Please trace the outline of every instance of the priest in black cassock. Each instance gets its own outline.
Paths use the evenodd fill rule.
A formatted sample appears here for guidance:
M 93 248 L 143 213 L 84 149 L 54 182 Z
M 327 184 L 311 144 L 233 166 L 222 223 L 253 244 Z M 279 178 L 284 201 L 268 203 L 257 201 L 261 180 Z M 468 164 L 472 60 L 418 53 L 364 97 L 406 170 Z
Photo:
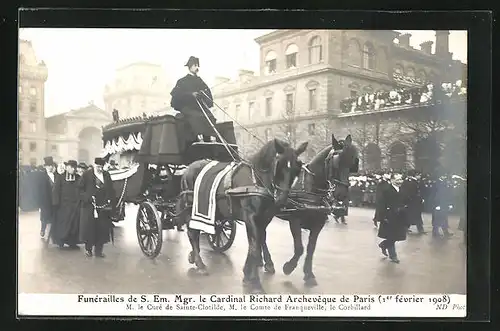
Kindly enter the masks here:
M 116 205 L 116 197 L 111 178 L 108 172 L 103 170 L 105 163 L 104 158 L 96 158 L 92 169 L 85 172 L 78 183 L 80 190 L 81 205 L 80 216 L 80 241 L 85 243 L 85 253 L 87 257 L 91 257 L 94 253 L 96 257 L 106 257 L 103 253 L 103 246 L 110 241 L 110 235 L 112 232 L 112 223 L 111 216 Z
M 190 134 L 187 140 L 194 141 L 214 141 L 216 134 L 212 127 L 200 108 L 200 104 L 211 122 L 215 125 L 216 120 L 210 110 L 213 105 L 212 95 L 210 89 L 198 75 L 199 67 L 199 59 L 193 56 L 191 56 L 185 66 L 187 66 L 189 71 L 186 76 L 178 80 L 176 85 L 171 92 L 171 106 L 182 114 L 190 129 Z
M 78 184 L 80 177 L 76 172 L 77 165 L 77 161 L 70 160 L 65 163 L 66 167 L 66 171 L 60 176 L 56 177 L 52 198 L 55 211 L 54 222 L 51 228 L 51 236 L 53 243 L 63 248 L 65 244 L 74 249 L 78 248 L 79 237 L 78 239 L 80 208 L 80 200 Z

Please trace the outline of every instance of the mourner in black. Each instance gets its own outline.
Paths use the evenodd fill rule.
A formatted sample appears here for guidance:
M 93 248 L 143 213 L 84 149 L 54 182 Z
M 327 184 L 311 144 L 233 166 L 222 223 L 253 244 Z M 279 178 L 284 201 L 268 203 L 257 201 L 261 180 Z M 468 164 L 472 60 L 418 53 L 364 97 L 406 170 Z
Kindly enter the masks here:
M 73 248 L 77 248 L 78 240 L 80 209 L 80 200 L 78 183 L 80 176 L 76 174 L 77 162 L 74 160 L 69 160 L 66 164 L 66 172 L 56 178 L 52 198 L 55 211 L 54 221 L 50 231 L 53 243 L 62 248 L 65 244 Z
M 388 255 L 392 262 L 399 263 L 399 260 L 396 252 L 395 243 L 398 241 L 405 241 L 408 227 L 406 212 L 407 214 L 407 206 L 405 206 L 403 197 L 400 191 L 400 187 L 402 183 L 402 176 L 394 173 L 391 177 L 391 184 L 385 188 L 382 194 L 378 200 L 378 207 L 379 213 L 378 217 L 380 225 L 379 226 L 378 237 L 384 239 L 379 245 L 380 248 L 385 256 Z
M 80 162 L 77 167 L 77 174 L 81 177 L 86 170 L 87 170 L 87 166 L 86 163 L 82 162 Z
M 52 201 L 52 194 L 55 181 L 58 176 L 56 172 L 56 165 L 52 157 L 44 157 L 44 165 L 45 171 L 40 173 L 37 194 L 38 206 L 40 210 L 40 217 L 41 225 L 40 236 L 45 237 L 47 225 L 53 222 L 54 214 L 54 209 Z
M 438 229 L 441 229 L 445 237 L 449 237 L 453 235 L 449 231 L 448 219 L 450 210 L 452 205 L 452 199 L 450 189 L 446 180 L 442 175 L 437 177 L 433 187 L 432 210 L 432 224 L 433 228 L 432 233 L 433 237 L 442 237 Z
M 419 234 L 425 234 L 423 226 L 422 211 L 423 213 L 423 198 L 420 190 L 419 183 L 421 178 L 419 174 L 412 170 L 413 171 L 409 171 L 406 177 L 401 186 L 401 194 L 404 200 L 404 204 L 408 206 L 408 223 L 410 228 L 412 225 L 416 226 Z M 409 228 L 408 230 L 410 233 L 411 231 Z
M 116 201 L 115 193 L 109 173 L 102 170 L 106 160 L 96 157 L 92 171 L 86 171 L 79 182 L 81 198 L 80 223 L 80 241 L 85 243 L 85 250 L 87 257 L 94 255 L 92 251 L 94 247 L 94 252 L 97 257 L 104 257 L 103 250 L 103 245 L 109 242 L 112 229 L 112 224 L 111 217 Z
M 378 223 L 382 220 L 383 211 L 382 211 L 380 206 L 384 205 L 380 201 L 384 196 L 384 195 L 388 188 L 390 189 L 391 185 L 390 181 L 391 175 L 392 174 L 383 174 L 379 182 L 376 187 L 375 200 L 375 213 L 373 219 L 374 226 L 377 227 Z
M 189 140 L 195 141 L 197 139 L 201 141 L 214 141 L 216 134 L 200 107 L 200 104 L 213 125 L 217 121 L 209 109 L 213 106 L 212 95 L 210 89 L 198 75 L 199 67 L 199 59 L 195 57 L 191 56 L 185 66 L 187 66 L 189 71 L 186 76 L 178 80 L 176 85 L 171 92 L 171 106 L 182 114 L 184 118 L 191 130 Z

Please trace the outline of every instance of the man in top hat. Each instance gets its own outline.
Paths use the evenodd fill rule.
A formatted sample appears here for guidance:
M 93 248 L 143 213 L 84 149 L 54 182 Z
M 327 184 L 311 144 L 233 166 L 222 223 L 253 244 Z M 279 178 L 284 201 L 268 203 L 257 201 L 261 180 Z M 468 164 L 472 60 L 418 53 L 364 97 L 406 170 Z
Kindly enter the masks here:
M 86 170 L 87 170 L 87 166 L 85 162 L 80 162 L 77 167 L 77 174 L 81 177 Z
M 383 210 L 381 210 L 383 205 L 382 200 L 386 191 L 390 189 L 391 183 L 390 184 L 391 174 L 387 173 L 383 173 L 378 184 L 377 183 L 375 194 L 375 215 L 374 213 L 373 221 L 375 228 L 378 226 L 378 222 L 382 221 Z
M 80 208 L 80 197 L 78 184 L 80 177 L 76 172 L 77 164 L 76 160 L 65 161 L 66 169 L 64 173 L 56 178 L 52 197 L 55 213 L 54 222 L 51 228 L 50 233 L 53 243 L 63 248 L 65 244 L 70 246 L 70 248 L 78 248 L 78 239 Z
M 52 157 L 44 157 L 44 171 L 40 173 L 37 193 L 38 207 L 40 210 L 40 216 L 41 226 L 40 235 L 42 238 L 45 237 L 46 229 L 48 224 L 52 223 L 54 215 L 54 211 L 52 199 L 52 195 L 53 189 L 56 179 L 58 176 L 56 169 L 57 166 Z
M 111 217 L 116 206 L 116 197 L 109 172 L 102 170 L 106 162 L 103 158 L 95 158 L 93 169 L 85 172 L 78 184 L 81 193 L 80 228 L 80 241 L 85 243 L 85 253 L 87 257 L 94 256 L 104 258 L 103 246 L 110 241 L 110 236 L 112 233 L 112 222 Z
M 178 80 L 176 85 L 171 92 L 171 106 L 183 115 L 192 132 L 188 140 L 211 141 L 215 141 L 215 132 L 211 126 L 210 122 L 215 125 L 216 120 L 210 110 L 213 105 L 213 101 L 211 92 L 209 88 L 205 83 L 198 75 L 199 67 L 200 63 L 198 58 L 191 56 L 185 65 L 189 70 L 186 76 Z M 207 120 L 207 116 L 210 121 Z

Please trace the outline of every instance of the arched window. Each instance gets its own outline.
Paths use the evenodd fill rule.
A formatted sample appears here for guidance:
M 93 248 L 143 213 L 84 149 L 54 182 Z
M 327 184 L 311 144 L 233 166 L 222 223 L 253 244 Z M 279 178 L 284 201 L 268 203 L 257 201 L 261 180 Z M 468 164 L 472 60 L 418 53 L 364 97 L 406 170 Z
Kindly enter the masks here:
M 347 52 L 347 58 L 349 62 L 350 63 L 356 66 L 360 66 L 362 61 L 360 45 L 357 39 L 351 39 L 349 42 Z
M 315 36 L 310 40 L 308 44 L 309 58 L 309 64 L 314 64 L 318 63 L 322 61 L 322 49 L 321 40 L 319 36 Z
M 276 72 L 277 64 L 277 56 L 276 52 L 272 51 L 269 51 L 266 56 L 265 59 L 265 63 L 266 69 L 265 73 L 268 74 L 272 74 Z
M 391 146 L 390 151 L 390 168 L 396 171 L 401 171 L 405 169 L 406 167 L 407 156 L 406 153 L 406 149 L 405 145 L 400 142 L 396 142 Z
M 404 71 L 402 66 L 398 64 L 396 65 L 395 65 L 394 69 L 394 73 L 398 75 L 403 75 Z
M 414 69 L 410 67 L 410 68 L 407 69 L 406 76 L 410 78 L 415 78 L 416 76 L 415 71 Z
M 363 47 L 363 68 L 373 70 L 375 67 L 375 53 L 373 45 L 370 43 L 365 43 Z
M 287 48 L 285 52 L 286 58 L 286 68 L 296 68 L 297 66 L 297 59 L 298 49 L 297 45 L 293 44 L 290 44 Z
M 381 167 L 381 151 L 379 147 L 374 143 L 369 143 L 365 148 L 364 156 L 365 158 L 364 166 L 364 170 L 370 171 L 379 170 Z

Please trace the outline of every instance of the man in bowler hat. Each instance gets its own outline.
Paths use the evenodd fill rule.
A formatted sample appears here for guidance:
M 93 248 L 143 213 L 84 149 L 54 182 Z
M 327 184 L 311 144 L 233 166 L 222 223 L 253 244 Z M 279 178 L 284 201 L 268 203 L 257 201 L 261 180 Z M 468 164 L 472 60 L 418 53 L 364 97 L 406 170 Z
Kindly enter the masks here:
M 198 75 L 199 67 L 200 63 L 198 58 L 191 56 L 185 65 L 189 71 L 186 76 L 178 80 L 176 85 L 171 92 L 171 106 L 183 115 L 192 132 L 188 140 L 195 141 L 214 141 L 215 133 L 210 122 L 215 126 L 216 120 L 210 110 L 213 105 L 213 101 L 211 91 L 204 81 Z M 203 111 L 199 108 L 203 106 Z M 206 116 L 202 113 L 205 112 Z M 207 119 L 208 116 L 210 123 Z

